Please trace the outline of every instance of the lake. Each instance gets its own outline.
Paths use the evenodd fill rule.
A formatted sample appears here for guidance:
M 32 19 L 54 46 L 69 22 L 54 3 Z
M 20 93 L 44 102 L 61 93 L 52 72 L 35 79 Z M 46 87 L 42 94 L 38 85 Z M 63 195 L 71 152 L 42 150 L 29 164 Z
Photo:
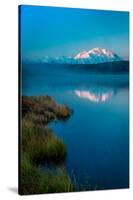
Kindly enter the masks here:
M 68 68 L 64 65 L 59 64 L 54 65 L 40 64 L 23 64 L 22 79 L 22 95 L 50 95 L 59 103 L 67 104 L 73 111 L 72 116 L 65 122 L 55 122 L 48 125 L 54 130 L 54 131 L 64 142 L 67 148 L 67 157 L 65 162 L 65 166 L 72 180 L 76 182 L 77 190 L 82 187 L 87 190 L 90 184 L 92 188 L 114 189 L 115 188 L 127 188 L 129 185 L 129 87 L 128 89 L 129 81 L 129 77 L 127 73 L 117 74 L 113 74 L 105 73 L 107 74 L 78 70 L 71 70 L 71 67 Z

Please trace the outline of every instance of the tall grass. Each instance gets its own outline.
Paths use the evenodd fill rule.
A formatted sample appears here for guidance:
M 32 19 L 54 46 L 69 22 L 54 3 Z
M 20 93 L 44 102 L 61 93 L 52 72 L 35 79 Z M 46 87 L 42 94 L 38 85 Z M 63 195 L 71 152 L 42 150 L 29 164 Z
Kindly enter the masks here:
M 55 162 L 63 162 L 66 156 L 66 148 L 63 142 L 52 133 L 52 130 L 46 127 L 39 125 L 34 125 L 33 122 L 23 119 L 22 124 L 22 147 L 23 151 L 28 153 L 29 156 L 31 161 L 36 164 L 37 164 L 44 161 Z
M 66 120 L 70 115 L 70 110 L 67 106 L 56 104 L 51 97 L 47 96 L 41 97 L 22 97 L 22 121 L 21 126 L 22 124 L 21 139 L 21 152 L 20 175 L 20 194 L 37 194 L 44 193 L 63 192 L 67 192 L 75 190 L 72 183 L 64 168 L 60 168 L 58 164 L 64 162 L 67 153 L 66 148 L 62 140 L 53 134 L 52 130 L 47 127 L 48 123 L 53 120 Z M 54 170 L 46 168 L 41 169 L 39 166 L 43 163 L 52 163 L 57 167 Z
M 52 171 L 47 169 L 43 170 L 32 165 L 27 155 L 25 154 L 24 153 L 22 157 L 21 168 L 21 183 L 20 194 L 28 195 L 29 194 L 38 194 L 45 193 L 64 192 L 69 192 L 74 190 L 72 189 L 74 189 L 70 179 L 65 170 L 61 168 L 57 168 L 56 170 Z

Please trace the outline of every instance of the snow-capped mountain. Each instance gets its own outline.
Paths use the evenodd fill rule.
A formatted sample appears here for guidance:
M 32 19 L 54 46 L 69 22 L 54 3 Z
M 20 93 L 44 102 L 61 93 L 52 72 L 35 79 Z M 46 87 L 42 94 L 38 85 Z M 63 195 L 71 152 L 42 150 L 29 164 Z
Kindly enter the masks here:
M 54 63 L 65 64 L 76 64 L 77 62 L 77 60 L 72 57 L 67 57 L 64 56 L 60 57 L 45 57 L 41 59 L 41 62 L 45 63 L 49 63 L 56 64 Z
M 88 51 L 84 51 L 77 54 L 76 56 L 72 57 L 53 57 L 45 57 L 41 59 L 41 62 L 46 63 L 52 63 L 69 64 L 95 64 L 109 62 L 117 61 L 121 61 L 122 59 L 117 55 L 111 51 L 107 49 L 98 47 L 96 48 L 94 48 Z
M 123 60 L 120 57 L 111 51 L 107 49 L 103 48 L 96 47 L 98 48 L 94 48 L 88 51 L 84 51 L 77 54 L 74 58 L 76 60 L 80 63 L 84 64 L 85 63 L 94 64 L 108 62 L 118 61 Z

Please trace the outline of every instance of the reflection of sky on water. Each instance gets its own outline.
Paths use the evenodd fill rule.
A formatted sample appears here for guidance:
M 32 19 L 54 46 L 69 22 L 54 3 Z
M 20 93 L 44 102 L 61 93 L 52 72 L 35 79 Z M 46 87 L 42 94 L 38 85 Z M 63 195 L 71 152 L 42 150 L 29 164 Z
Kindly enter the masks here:
M 110 99 L 115 93 L 113 89 L 109 89 L 109 90 L 101 88 L 97 88 L 97 90 L 90 89 L 88 90 L 80 90 L 78 89 L 74 90 L 74 94 L 80 98 L 82 98 L 93 102 L 96 103 L 104 102 Z

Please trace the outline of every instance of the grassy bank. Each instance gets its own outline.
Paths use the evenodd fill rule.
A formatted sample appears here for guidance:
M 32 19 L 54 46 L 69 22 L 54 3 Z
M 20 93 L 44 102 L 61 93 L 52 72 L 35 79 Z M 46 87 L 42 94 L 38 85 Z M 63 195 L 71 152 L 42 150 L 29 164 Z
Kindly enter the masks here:
M 33 97 L 22 96 L 22 115 L 21 148 L 21 152 L 20 175 L 20 194 L 36 194 L 43 193 L 62 192 L 66 192 L 73 191 L 74 188 L 69 177 L 64 168 L 60 167 L 59 168 L 59 164 L 64 162 L 67 153 L 66 148 L 62 140 L 55 136 L 51 129 L 48 128 L 47 125 L 49 122 L 57 120 L 67 120 L 71 114 L 71 110 L 67 106 L 58 104 L 49 96 Z M 56 166 L 55 170 L 50 169 L 46 168 L 41 169 L 41 163 L 45 164 L 46 163 L 51 163 Z

